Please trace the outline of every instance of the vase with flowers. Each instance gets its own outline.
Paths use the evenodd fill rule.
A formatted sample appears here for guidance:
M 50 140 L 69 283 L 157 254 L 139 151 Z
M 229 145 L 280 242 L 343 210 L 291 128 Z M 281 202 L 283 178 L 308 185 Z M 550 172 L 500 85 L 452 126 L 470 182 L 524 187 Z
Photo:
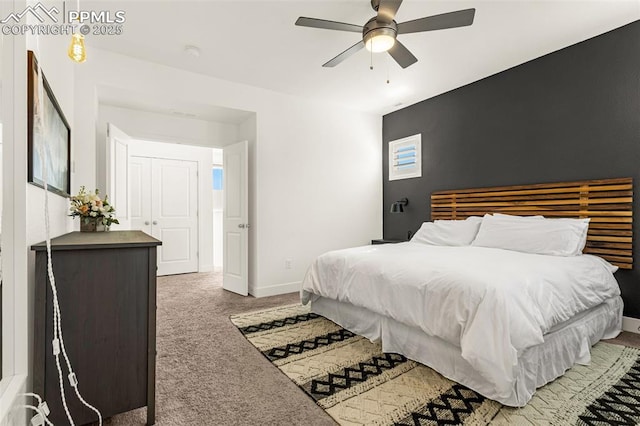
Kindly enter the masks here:
M 115 216 L 115 208 L 108 202 L 108 196 L 105 195 L 104 199 L 100 198 L 98 188 L 93 192 L 87 192 L 84 186 L 81 186 L 79 193 L 70 198 L 71 205 L 70 209 L 71 213 L 70 216 L 74 217 L 78 216 L 80 219 L 80 227 L 82 232 L 108 231 L 111 224 L 120 224 Z

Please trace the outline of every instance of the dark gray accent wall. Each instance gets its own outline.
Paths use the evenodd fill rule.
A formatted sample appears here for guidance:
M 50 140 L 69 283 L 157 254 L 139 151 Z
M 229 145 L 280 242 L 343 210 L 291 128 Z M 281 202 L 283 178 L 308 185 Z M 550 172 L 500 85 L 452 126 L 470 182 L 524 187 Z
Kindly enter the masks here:
M 640 318 L 640 253 L 635 242 L 640 236 L 640 112 L 640 20 L 625 26 L 387 115 L 383 119 L 383 226 L 385 238 L 406 238 L 408 231 L 416 232 L 422 222 L 430 219 L 430 195 L 433 191 L 466 188 L 624 177 L 633 177 L 636 188 L 634 200 L 634 270 L 616 272 L 625 303 L 625 315 Z M 422 177 L 388 182 L 388 142 L 418 133 L 422 134 Z M 391 203 L 406 196 L 410 203 L 403 214 L 389 214 Z

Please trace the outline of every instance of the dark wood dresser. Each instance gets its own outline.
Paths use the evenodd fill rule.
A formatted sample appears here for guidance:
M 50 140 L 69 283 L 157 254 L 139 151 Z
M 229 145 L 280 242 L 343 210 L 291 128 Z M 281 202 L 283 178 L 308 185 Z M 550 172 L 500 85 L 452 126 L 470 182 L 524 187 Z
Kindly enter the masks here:
M 104 419 L 119 413 L 147 406 L 147 425 L 155 424 L 156 303 L 156 249 L 161 242 L 140 231 L 112 231 L 108 232 L 74 232 L 52 239 L 52 261 L 61 313 L 64 343 L 79 384 L 78 389 L 85 400 L 100 410 Z M 54 424 L 68 424 L 61 400 L 56 365 L 52 350 L 53 328 L 53 298 L 47 275 L 47 255 L 45 243 L 32 246 L 36 253 L 35 279 L 34 348 L 34 391 L 44 397 L 52 411 L 49 418 Z M 67 402 L 76 425 L 86 424 L 97 420 L 97 415 L 80 403 L 68 382 L 66 367 L 63 367 Z M 65 365 L 62 353 L 60 358 L 61 366 Z

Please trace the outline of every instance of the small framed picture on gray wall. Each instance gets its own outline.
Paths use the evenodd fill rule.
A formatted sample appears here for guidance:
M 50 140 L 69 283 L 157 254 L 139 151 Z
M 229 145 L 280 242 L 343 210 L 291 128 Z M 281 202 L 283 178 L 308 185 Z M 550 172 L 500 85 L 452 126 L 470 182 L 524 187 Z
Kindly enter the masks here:
M 389 142 L 389 181 L 395 180 L 419 177 L 423 176 L 422 174 L 421 133 Z

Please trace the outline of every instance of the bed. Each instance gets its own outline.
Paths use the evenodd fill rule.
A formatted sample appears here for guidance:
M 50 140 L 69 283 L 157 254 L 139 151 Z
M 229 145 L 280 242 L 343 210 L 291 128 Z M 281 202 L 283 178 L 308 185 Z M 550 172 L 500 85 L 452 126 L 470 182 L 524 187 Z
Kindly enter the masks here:
M 471 241 L 449 246 L 427 244 L 415 239 L 410 242 L 359 247 L 326 253 L 314 261 L 303 282 L 301 294 L 303 303 L 311 303 L 311 310 L 358 334 L 381 343 L 384 351 L 400 353 L 433 368 L 445 376 L 505 405 L 524 406 L 539 387 L 553 380 L 577 363 L 589 364 L 590 347 L 601 339 L 614 337 L 621 331 L 623 303 L 613 273 L 618 269 L 632 269 L 632 179 L 604 180 L 436 192 L 431 197 L 431 218 L 444 222 L 422 226 L 456 225 L 479 222 Z M 518 244 L 527 239 L 514 240 L 515 250 L 485 244 L 492 225 L 514 224 L 516 231 L 526 223 L 525 232 L 565 222 L 585 223 L 573 231 L 585 233 L 579 250 L 585 255 L 550 255 L 546 251 L 556 243 L 550 238 L 540 238 L 546 245 L 541 253 L 519 251 Z M 512 216 L 501 218 L 501 214 L 581 219 L 533 222 L 533 218 L 516 219 Z

